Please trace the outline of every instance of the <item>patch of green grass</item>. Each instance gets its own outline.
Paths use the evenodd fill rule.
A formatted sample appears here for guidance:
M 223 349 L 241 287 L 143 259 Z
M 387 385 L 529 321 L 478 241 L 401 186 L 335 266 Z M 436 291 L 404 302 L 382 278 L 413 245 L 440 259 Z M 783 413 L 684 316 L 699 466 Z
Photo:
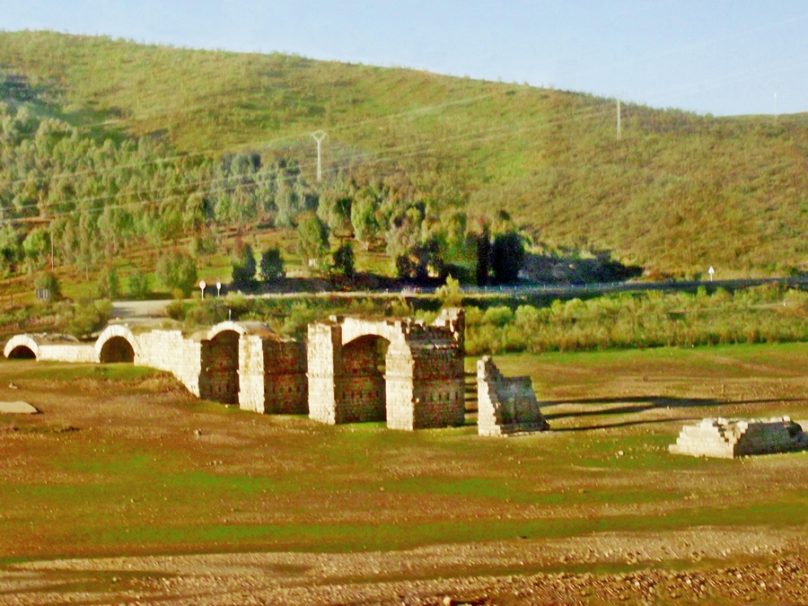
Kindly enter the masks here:
M 97 364 L 86 365 L 82 364 L 74 364 L 39 362 L 36 367 L 28 371 L 24 374 L 25 379 L 45 379 L 59 381 L 70 381 L 78 379 L 92 379 L 116 381 L 135 381 L 159 375 L 163 372 L 150 368 L 124 363 L 105 364 L 101 365 Z

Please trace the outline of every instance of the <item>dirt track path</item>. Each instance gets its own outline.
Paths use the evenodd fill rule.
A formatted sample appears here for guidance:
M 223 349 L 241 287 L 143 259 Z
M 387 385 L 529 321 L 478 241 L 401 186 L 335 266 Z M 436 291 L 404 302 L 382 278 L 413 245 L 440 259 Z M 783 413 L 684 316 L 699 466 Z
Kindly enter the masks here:
M 666 603 L 808 603 L 808 567 L 802 550 L 805 537 L 797 531 L 728 531 L 708 528 L 649 536 L 607 534 L 573 539 L 433 546 L 409 551 L 331 554 L 305 553 L 258 553 L 187 555 L 38 561 L 0 567 L 0 604 L 18 605 L 152 603 L 209 605 L 218 604 L 425 604 Z

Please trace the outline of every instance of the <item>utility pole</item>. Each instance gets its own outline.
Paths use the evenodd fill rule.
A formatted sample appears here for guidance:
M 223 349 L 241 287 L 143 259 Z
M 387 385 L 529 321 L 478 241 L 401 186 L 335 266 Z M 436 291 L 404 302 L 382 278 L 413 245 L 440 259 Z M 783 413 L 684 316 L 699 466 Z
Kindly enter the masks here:
M 621 100 L 618 98 L 616 102 L 616 134 L 617 140 L 621 140 L 622 135 L 621 126 Z
M 320 182 L 322 177 L 321 168 L 321 144 L 322 140 L 326 138 L 327 134 L 321 130 L 313 132 L 309 135 L 316 141 L 317 147 L 317 162 L 316 177 L 318 182 Z
M 778 118 L 778 109 L 777 105 L 778 97 L 777 91 L 775 91 L 773 95 L 774 99 L 774 121 L 777 122 Z

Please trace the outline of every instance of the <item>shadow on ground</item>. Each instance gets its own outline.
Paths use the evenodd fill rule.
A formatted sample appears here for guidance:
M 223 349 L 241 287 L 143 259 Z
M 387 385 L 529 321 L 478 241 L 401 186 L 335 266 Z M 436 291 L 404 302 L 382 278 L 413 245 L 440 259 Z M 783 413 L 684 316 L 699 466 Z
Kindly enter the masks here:
M 592 398 L 546 401 L 540 403 L 542 411 L 551 406 L 562 405 L 592 405 L 631 404 L 616 407 L 553 413 L 544 413 L 545 420 L 553 420 L 631 414 L 660 409 L 714 407 L 733 405 L 764 404 L 797 401 L 799 398 L 780 399 L 731 400 L 725 401 L 708 398 L 678 398 L 663 396 L 631 396 L 623 397 Z M 677 417 L 677 418 L 633 420 L 610 424 L 604 424 L 553 429 L 555 431 L 580 431 L 672 422 L 693 421 L 702 417 Z

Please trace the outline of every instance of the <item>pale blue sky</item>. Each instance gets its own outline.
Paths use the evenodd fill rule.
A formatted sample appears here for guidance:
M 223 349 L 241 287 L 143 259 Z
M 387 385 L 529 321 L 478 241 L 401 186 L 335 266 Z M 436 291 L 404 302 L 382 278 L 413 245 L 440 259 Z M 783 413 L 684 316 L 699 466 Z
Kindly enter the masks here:
M 717 114 L 808 112 L 808 0 L 663 0 L 646 2 L 621 0 L 499 0 L 263 0 L 0 0 L 0 30 L 49 29 L 76 33 L 99 34 L 189 47 L 291 52 L 315 58 L 419 68 L 437 72 L 590 92 L 654 105 Z

